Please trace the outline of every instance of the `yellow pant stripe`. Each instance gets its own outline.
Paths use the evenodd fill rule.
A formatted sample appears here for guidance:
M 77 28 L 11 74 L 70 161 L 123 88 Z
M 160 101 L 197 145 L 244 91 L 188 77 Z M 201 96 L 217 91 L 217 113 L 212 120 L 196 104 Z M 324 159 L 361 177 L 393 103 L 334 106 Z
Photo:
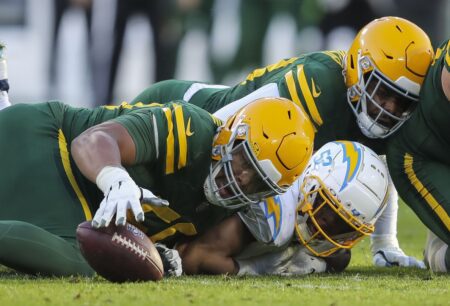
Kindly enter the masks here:
M 153 211 L 156 216 L 162 220 L 167 223 L 170 223 L 180 218 L 181 216 L 176 212 L 170 208 L 168 207 L 160 207 L 152 206 L 148 204 L 143 204 L 142 206 L 144 213 L 150 212 Z
M 187 158 L 187 140 L 184 120 L 183 113 L 183 109 L 181 105 L 176 105 L 174 106 L 175 118 L 177 127 L 178 141 L 179 150 L 178 163 L 178 169 L 185 167 Z
M 179 232 L 187 236 L 193 236 L 197 234 L 197 232 L 195 226 L 191 223 L 178 223 L 150 237 L 150 239 L 154 242 L 156 242 L 164 239 L 175 234 L 177 232 Z
M 167 129 L 168 131 L 166 143 L 166 171 L 165 169 L 166 174 L 170 174 L 174 172 L 174 139 L 173 130 L 172 113 L 170 109 L 165 107 L 161 109 L 164 111 L 167 121 Z
M 447 48 L 445 57 L 445 61 L 447 66 L 447 70 L 449 69 L 450 65 L 450 42 L 447 43 Z
M 59 129 L 58 138 L 59 145 L 60 155 L 63 165 L 63 167 L 67 177 L 81 204 L 86 220 L 92 220 L 92 214 L 89 208 L 88 204 L 77 183 L 72 171 L 70 163 L 69 153 L 67 147 L 67 142 L 65 137 L 61 129 Z
M 424 199 L 429 206 L 434 211 L 445 226 L 450 232 L 450 217 L 444 209 L 422 183 L 418 178 L 415 173 L 413 167 L 413 158 L 410 154 L 406 153 L 404 157 L 404 168 L 410 182 Z
M 303 67 L 303 65 L 298 65 L 297 72 L 297 76 L 299 79 L 300 88 L 305 99 L 306 103 L 306 104 L 314 122 L 318 125 L 320 126 L 324 123 L 317 108 L 309 86 L 308 85 L 305 73 Z

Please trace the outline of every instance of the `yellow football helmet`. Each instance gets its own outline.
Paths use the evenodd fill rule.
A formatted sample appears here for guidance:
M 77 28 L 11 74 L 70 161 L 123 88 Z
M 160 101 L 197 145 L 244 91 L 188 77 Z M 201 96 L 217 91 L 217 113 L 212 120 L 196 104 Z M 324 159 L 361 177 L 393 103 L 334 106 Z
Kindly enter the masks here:
M 233 209 L 259 201 L 264 198 L 285 192 L 290 185 L 298 178 L 306 166 L 313 152 L 314 134 L 313 126 L 308 117 L 297 105 L 288 99 L 280 98 L 262 98 L 249 103 L 228 119 L 224 125 L 220 127 L 213 144 L 212 157 L 214 161 L 211 166 L 210 173 L 205 182 L 204 187 L 206 198 L 210 203 Z
M 417 26 L 407 20 L 397 17 L 384 17 L 375 20 L 366 25 L 357 35 L 346 56 L 344 74 L 346 82 L 348 100 L 357 118 L 358 124 L 364 134 L 371 138 L 385 138 L 394 132 L 407 120 L 418 101 L 419 92 L 427 71 L 433 59 L 434 53 L 430 40 L 425 32 Z M 376 96 L 385 97 L 389 96 L 394 97 L 398 108 L 396 112 L 382 107 Z
M 297 239 L 314 255 L 326 257 L 340 249 L 350 249 L 359 241 L 374 231 L 374 224 L 386 206 L 386 201 L 388 193 L 389 175 L 384 162 L 370 149 L 356 142 L 346 141 L 337 141 L 326 144 L 312 156 L 301 180 L 301 196 L 297 211 L 297 221 L 295 225 Z

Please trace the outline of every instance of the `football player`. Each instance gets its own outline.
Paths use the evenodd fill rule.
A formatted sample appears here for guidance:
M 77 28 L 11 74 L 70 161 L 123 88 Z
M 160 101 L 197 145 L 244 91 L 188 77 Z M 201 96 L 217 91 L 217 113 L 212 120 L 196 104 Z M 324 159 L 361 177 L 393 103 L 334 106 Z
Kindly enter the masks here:
M 450 180 L 450 160 L 449 156 L 450 148 L 450 125 L 449 121 L 450 115 L 450 42 L 448 40 L 437 49 L 435 58 L 426 76 L 420 94 L 420 101 L 418 109 L 388 144 L 388 163 L 392 178 L 402 198 L 412 209 L 429 230 L 424 254 L 426 263 L 433 272 L 449 272 L 450 266 L 450 252 L 448 246 L 450 242 L 450 192 L 448 184 Z
M 233 216 L 217 225 L 195 240 L 178 244 L 177 248 L 181 257 L 184 272 L 189 274 L 208 273 L 249 274 L 254 275 L 269 274 L 294 275 L 332 271 L 341 271 L 349 264 L 350 252 L 344 252 L 350 249 L 359 241 L 373 232 L 375 222 L 385 207 L 387 198 L 389 178 L 385 163 L 370 149 L 356 142 L 338 141 L 326 144 L 314 154 L 303 174 L 286 193 L 252 205 L 246 210 L 238 213 L 241 217 Z M 173 254 L 172 258 L 176 258 L 177 254 Z
M 282 98 L 263 98 L 246 105 L 224 124 L 204 110 L 185 102 L 173 102 L 161 105 L 101 107 L 92 109 L 74 108 L 57 101 L 35 104 L 16 104 L 0 111 L 0 183 L 0 264 L 28 273 L 59 276 L 74 275 L 92 275 L 92 270 L 81 255 L 75 239 L 76 228 L 79 223 L 91 219 L 94 227 L 108 226 L 115 214 L 115 224 L 125 225 L 128 208 L 133 213 L 129 216 L 154 242 L 161 241 L 169 245 L 182 237 L 192 237 L 199 234 L 245 205 L 257 203 L 262 199 L 285 191 L 301 174 L 308 162 L 313 150 L 313 126 L 303 111 L 289 100 Z
M 418 95 L 426 73 L 433 59 L 433 49 L 427 35 L 416 25 L 404 19 L 396 17 L 384 17 L 370 22 L 357 35 L 348 51 L 328 51 L 311 53 L 288 59 L 284 59 L 277 63 L 252 71 L 244 81 L 233 87 L 195 82 L 170 80 L 157 83 L 144 91 L 133 100 L 132 104 L 138 102 L 169 101 L 175 99 L 182 99 L 212 112 L 221 119 L 225 119 L 243 105 L 259 97 L 272 96 L 280 96 L 288 98 L 304 109 L 313 123 L 316 132 L 315 147 L 318 148 L 330 141 L 343 139 L 361 142 L 380 154 L 385 154 L 386 138 L 396 131 L 409 117 L 418 104 Z M 371 237 L 374 263 L 379 266 L 412 265 L 422 265 L 412 257 L 406 256 L 399 246 L 396 234 L 398 199 L 395 189 L 391 183 L 389 203 L 384 213 L 379 219 L 375 232 Z

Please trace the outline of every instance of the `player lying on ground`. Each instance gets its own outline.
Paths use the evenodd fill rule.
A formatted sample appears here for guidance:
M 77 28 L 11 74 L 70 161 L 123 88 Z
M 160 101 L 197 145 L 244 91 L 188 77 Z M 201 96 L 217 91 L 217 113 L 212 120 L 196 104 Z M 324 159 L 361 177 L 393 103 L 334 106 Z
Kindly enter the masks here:
M 413 114 L 411 118 L 390 141 L 388 148 L 388 163 L 392 178 L 397 187 L 402 198 L 412 209 L 429 230 L 425 250 L 425 261 L 431 270 L 438 272 L 449 272 L 450 266 L 450 252 L 448 246 L 450 242 L 450 136 L 450 43 L 448 39 L 436 51 L 436 56 L 426 76 L 420 94 L 420 102 L 417 110 Z
M 132 210 L 130 217 L 154 242 L 161 241 L 169 245 L 181 236 L 190 237 L 200 234 L 213 225 L 237 211 L 240 207 L 258 202 L 263 198 L 283 192 L 301 175 L 313 151 L 313 128 L 305 113 L 296 105 L 283 98 L 258 100 L 246 106 L 223 125 L 207 112 L 191 104 L 173 101 L 164 105 L 101 107 L 92 109 L 74 108 L 59 102 L 49 102 L 31 105 L 19 104 L 0 110 L 0 246 L 0 264 L 28 273 L 59 276 L 74 275 L 92 275 L 93 271 L 82 257 L 75 240 L 75 231 L 78 224 L 93 217 L 93 224 L 98 227 L 108 225 L 115 214 L 115 224 L 125 224 L 127 209 Z
M 236 86 L 231 87 L 188 81 L 169 80 L 155 84 L 136 97 L 131 104 L 141 102 L 163 102 L 175 99 L 182 99 L 210 111 L 220 118 L 225 119 L 237 109 L 258 97 L 279 96 L 290 99 L 306 111 L 314 125 L 316 133 L 315 147 L 319 148 L 327 142 L 344 139 L 362 142 L 381 155 L 385 153 L 386 138 L 395 132 L 409 117 L 418 104 L 418 95 L 426 73 L 433 59 L 433 49 L 427 35 L 416 25 L 404 19 L 395 17 L 386 17 L 372 21 L 359 32 L 348 51 L 333 51 L 315 52 L 288 59 L 284 59 L 275 64 L 255 70 Z M 379 266 L 401 265 L 406 266 L 421 266 L 420 262 L 404 254 L 397 241 L 397 222 L 398 198 L 395 189 L 391 183 L 387 209 L 379 219 L 376 229 L 371 238 L 374 263 Z
M 286 193 L 255 204 L 218 224 L 201 236 L 192 241 L 178 243 L 176 247 L 180 256 L 184 272 L 188 274 L 210 273 L 215 274 L 249 274 L 254 275 L 269 274 L 293 275 L 331 271 L 341 271 L 348 265 L 350 258 L 349 250 L 360 240 L 373 232 L 375 222 L 385 207 L 388 189 L 388 174 L 384 162 L 370 149 L 356 142 L 338 141 L 327 144 L 314 154 L 303 174 Z M 172 265 L 168 270 L 181 272 L 180 260 L 176 251 L 167 249 L 166 252 L 172 260 L 164 259 L 166 267 Z

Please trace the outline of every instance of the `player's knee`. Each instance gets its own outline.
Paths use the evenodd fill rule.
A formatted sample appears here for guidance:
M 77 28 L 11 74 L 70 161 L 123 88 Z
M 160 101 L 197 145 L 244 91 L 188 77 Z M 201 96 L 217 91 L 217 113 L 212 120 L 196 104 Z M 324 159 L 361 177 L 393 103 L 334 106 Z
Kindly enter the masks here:
M 450 253 L 448 245 L 430 231 L 429 231 L 425 248 L 424 255 L 424 261 L 427 267 L 434 272 L 448 272 L 449 270 L 448 268 L 450 264 Z
M 351 251 L 348 249 L 341 249 L 329 256 L 324 258 L 327 264 L 327 268 L 326 271 L 331 273 L 335 273 L 342 272 L 349 265 L 351 258 Z
M 31 224 L 26 222 L 13 220 L 1 220 L 0 223 L 0 240 L 4 237 L 9 233 L 17 231 L 21 231 L 25 230 L 26 233 L 30 227 L 34 227 L 35 226 Z

